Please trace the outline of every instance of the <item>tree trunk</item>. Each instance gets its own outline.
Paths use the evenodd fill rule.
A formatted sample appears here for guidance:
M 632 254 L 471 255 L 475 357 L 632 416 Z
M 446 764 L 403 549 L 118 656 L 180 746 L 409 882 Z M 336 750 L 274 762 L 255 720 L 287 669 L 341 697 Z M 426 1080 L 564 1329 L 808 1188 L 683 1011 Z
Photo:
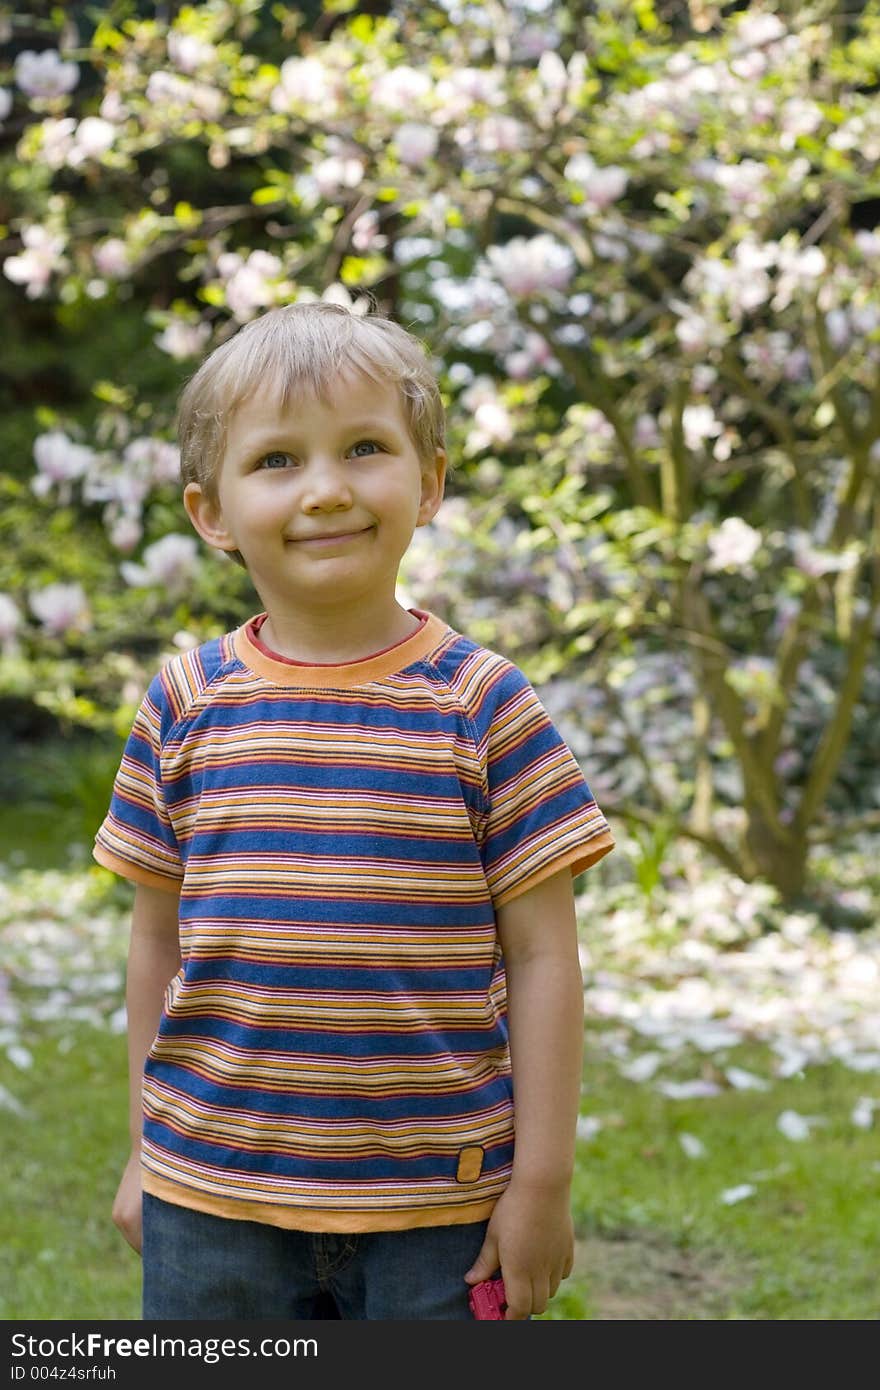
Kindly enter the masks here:
M 764 879 L 778 889 L 784 902 L 803 898 L 806 884 L 808 844 L 806 838 L 791 833 L 782 838 L 774 827 L 770 826 L 759 807 L 746 805 L 747 823 L 744 835 L 744 876 L 748 879 Z

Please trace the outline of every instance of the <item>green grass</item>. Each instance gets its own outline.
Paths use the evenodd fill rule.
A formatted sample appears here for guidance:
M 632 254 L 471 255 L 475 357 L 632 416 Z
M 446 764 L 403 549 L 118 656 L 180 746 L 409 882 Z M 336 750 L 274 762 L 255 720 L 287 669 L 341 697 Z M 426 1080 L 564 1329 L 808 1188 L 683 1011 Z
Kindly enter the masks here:
M 694 1101 L 671 1101 L 650 1088 L 620 1079 L 605 1060 L 592 1056 L 586 1110 L 607 1123 L 594 1139 L 580 1144 L 573 1202 L 587 1270 L 580 1276 L 589 1317 L 614 1307 L 618 1317 L 668 1317 L 664 1309 L 672 1301 L 682 1318 L 812 1319 L 876 1319 L 880 1312 L 877 1253 L 880 1243 L 880 1176 L 876 1130 L 857 1130 L 849 1116 L 859 1096 L 880 1097 L 880 1081 L 835 1064 L 810 1069 L 763 1092 L 725 1090 L 720 1096 Z M 785 1108 L 829 1119 L 804 1141 L 791 1141 L 778 1132 L 775 1121 Z M 591 1240 L 613 1254 L 615 1245 L 636 1247 L 636 1260 L 606 1259 L 601 1269 L 590 1256 Z M 735 1052 L 736 1065 L 767 1075 L 766 1051 L 740 1047 Z M 722 1191 L 751 1182 L 756 1193 L 732 1206 L 719 1201 Z M 678 1138 L 684 1132 L 697 1136 L 707 1149 L 703 1158 L 687 1158 Z M 662 1286 L 665 1258 L 667 1283 L 684 1280 L 686 1297 L 678 1301 Z
M 847 1117 L 858 1096 L 878 1093 L 878 1085 L 837 1065 L 817 1069 L 763 1093 L 731 1091 L 702 1102 L 671 1102 L 645 1086 L 622 1081 L 602 1060 L 590 1057 L 587 1109 L 606 1123 L 596 1138 L 580 1144 L 574 1197 L 579 1256 L 574 1274 L 560 1289 L 545 1316 L 549 1319 L 876 1319 L 880 1310 L 876 1263 L 880 1240 L 880 1192 L 876 1132 L 856 1130 Z M 52 1026 L 40 1037 L 27 1037 L 35 1062 L 26 1072 L 0 1062 L 0 1083 L 26 1107 L 24 1118 L 4 1114 L 4 1153 L 0 1179 L 0 1316 L 5 1320 L 58 1319 L 130 1319 L 139 1317 L 139 1262 L 112 1226 L 109 1209 L 127 1150 L 125 1039 L 82 1026 L 72 1032 Z M 802 1144 L 785 1139 L 775 1128 L 776 1116 L 786 1107 L 831 1117 Z M 732 1207 L 718 1201 L 723 1189 L 753 1180 L 757 1193 Z M 700 1159 L 688 1159 L 678 1141 L 683 1130 L 700 1137 L 708 1152 Z M 759 1066 L 739 1049 L 737 1062 Z
M 130 1319 L 139 1317 L 140 1262 L 113 1226 L 109 1211 L 127 1153 L 127 1072 L 125 1038 L 82 1025 L 73 1031 L 50 1029 L 44 1037 L 25 1036 L 33 1055 L 33 1066 L 22 1072 L 5 1061 L 0 1065 L 0 1083 L 25 1107 L 23 1117 L 3 1113 L 3 1162 L 0 1171 L 0 1318 L 7 1320 L 60 1319 Z
M 547 1320 L 876 1319 L 880 1314 L 876 1256 L 880 1245 L 880 1109 L 869 1131 L 853 1126 L 852 1107 L 864 1095 L 880 1102 L 880 1075 L 851 1071 L 839 1064 L 808 1068 L 803 1076 L 777 1081 L 766 1092 L 726 1090 L 705 1100 L 670 1101 L 648 1083 L 627 1082 L 588 1032 L 583 1112 L 603 1122 L 598 1135 L 579 1144 L 573 1203 L 578 1241 L 576 1267 L 545 1313 Z M 109 1210 L 128 1148 L 125 1040 L 119 1033 L 62 1017 L 46 1023 L 25 1022 L 21 1038 L 3 1027 L 0 1007 L 0 1085 L 24 1107 L 22 1116 L 0 1106 L 3 1137 L 0 1171 L 0 1320 L 139 1318 L 140 1263 L 113 1226 Z M 18 866 L 57 867 L 88 858 L 93 811 L 60 804 L 0 812 L 0 843 Z M 712 1075 L 733 1064 L 764 1076 L 772 1075 L 771 1055 L 761 1046 L 741 1046 L 711 1058 L 695 1054 L 675 1062 L 682 1076 Z M 784 1109 L 828 1119 L 800 1144 L 787 1139 L 775 1127 Z M 756 1193 L 733 1206 L 720 1202 L 722 1191 L 751 1181 Z M 688 1159 L 679 1142 L 683 1131 L 698 1137 L 707 1150 L 701 1158 Z M 33 1065 L 22 1069 L 4 1049 L 17 1041 L 31 1050 Z M 115 903 L 124 911 L 130 895 L 117 885 Z M 61 920 L 62 940 L 72 936 L 72 925 Z M 104 783 L 107 768 L 97 767 L 96 781 Z

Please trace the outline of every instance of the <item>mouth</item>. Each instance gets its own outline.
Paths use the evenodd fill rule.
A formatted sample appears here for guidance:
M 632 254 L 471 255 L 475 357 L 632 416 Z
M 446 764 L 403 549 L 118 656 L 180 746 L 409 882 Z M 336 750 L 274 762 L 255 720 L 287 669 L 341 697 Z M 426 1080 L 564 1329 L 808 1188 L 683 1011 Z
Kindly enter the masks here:
M 313 537 L 293 538 L 293 543 L 318 548 L 338 544 L 366 534 L 371 528 L 367 527 L 358 530 L 338 533 L 328 533 Z

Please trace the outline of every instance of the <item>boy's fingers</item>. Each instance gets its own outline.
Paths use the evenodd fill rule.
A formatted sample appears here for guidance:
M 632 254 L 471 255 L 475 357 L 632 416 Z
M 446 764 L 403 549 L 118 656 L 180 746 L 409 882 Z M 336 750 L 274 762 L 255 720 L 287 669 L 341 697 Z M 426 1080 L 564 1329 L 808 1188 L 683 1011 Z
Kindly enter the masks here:
M 471 1285 L 493 1277 L 498 1269 L 498 1249 L 496 1239 L 487 1234 L 482 1247 L 474 1263 L 464 1276 L 465 1280 Z
M 514 1278 L 510 1281 L 505 1276 L 505 1295 L 508 1307 L 505 1316 L 505 1320 L 526 1320 L 533 1310 L 532 1305 L 532 1289 L 528 1280 Z

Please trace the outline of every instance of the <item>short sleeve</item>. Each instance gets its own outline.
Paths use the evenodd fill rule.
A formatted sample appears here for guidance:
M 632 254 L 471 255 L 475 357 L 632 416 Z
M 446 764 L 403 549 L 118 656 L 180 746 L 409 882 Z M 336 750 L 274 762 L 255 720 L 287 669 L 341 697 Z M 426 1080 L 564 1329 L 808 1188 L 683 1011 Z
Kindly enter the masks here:
M 178 844 L 166 804 L 161 771 L 162 729 L 170 722 L 161 674 L 154 678 L 136 714 L 115 780 L 109 810 L 96 836 L 93 855 L 100 864 L 121 876 L 146 885 L 177 891 L 183 877 L 183 867 Z
M 493 692 L 491 717 L 481 739 L 488 792 L 488 806 L 481 843 L 482 866 L 496 907 L 516 897 L 568 865 L 574 877 L 611 851 L 615 845 L 607 821 L 596 803 L 579 765 L 523 673 L 507 662 Z

